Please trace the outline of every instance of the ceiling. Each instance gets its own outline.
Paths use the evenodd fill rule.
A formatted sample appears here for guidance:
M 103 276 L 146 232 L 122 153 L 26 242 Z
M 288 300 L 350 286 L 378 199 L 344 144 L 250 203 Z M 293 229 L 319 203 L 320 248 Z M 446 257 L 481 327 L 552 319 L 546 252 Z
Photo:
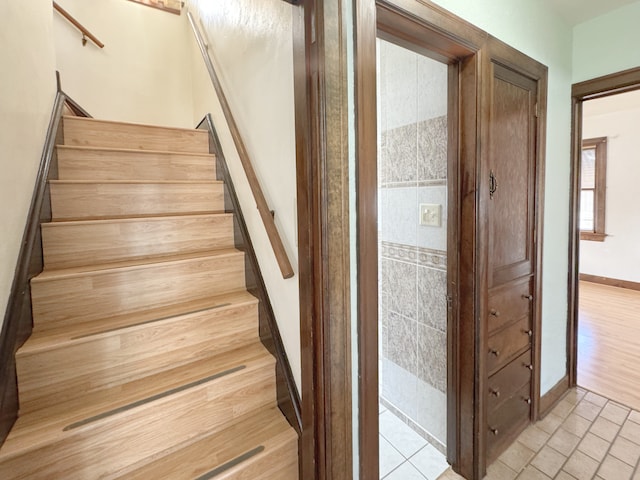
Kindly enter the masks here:
M 571 25 L 575 25 L 604 14 L 611 11 L 628 4 L 634 3 L 639 0 L 543 0 L 555 10 Z

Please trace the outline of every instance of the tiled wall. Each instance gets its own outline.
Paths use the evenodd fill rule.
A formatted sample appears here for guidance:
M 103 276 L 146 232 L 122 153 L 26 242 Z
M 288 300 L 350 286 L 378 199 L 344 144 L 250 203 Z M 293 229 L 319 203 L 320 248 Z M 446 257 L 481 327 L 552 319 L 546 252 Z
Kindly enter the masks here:
M 386 42 L 379 40 L 379 122 L 380 126 L 379 151 L 379 197 L 380 279 L 381 399 L 384 404 L 443 451 L 446 444 L 446 336 L 447 194 L 446 183 L 447 161 L 447 66 Z M 419 207 L 421 203 L 442 204 L 442 226 L 436 227 L 419 225 Z

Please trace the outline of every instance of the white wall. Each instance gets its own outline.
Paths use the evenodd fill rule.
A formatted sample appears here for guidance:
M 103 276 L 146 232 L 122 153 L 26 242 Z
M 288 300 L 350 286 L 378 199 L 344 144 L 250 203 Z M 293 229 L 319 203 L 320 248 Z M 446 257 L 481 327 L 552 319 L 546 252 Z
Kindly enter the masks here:
M 4 2 L 0 23 L 0 63 L 3 67 L 0 77 L 0 310 L 4 315 L 14 273 L 21 240 L 30 203 L 48 124 L 52 110 L 56 87 L 54 63 L 55 59 L 52 41 L 52 9 L 50 0 L 31 0 L 27 2 Z
M 209 0 L 189 0 L 189 6 L 202 20 L 221 82 L 270 207 L 275 211 L 275 221 L 295 270 L 297 271 L 297 231 L 294 98 L 293 83 L 292 9 L 296 8 L 280 0 L 247 0 L 240 2 L 213 2 Z M 247 182 L 225 120 L 216 98 L 197 45 L 192 41 L 194 100 L 194 122 L 199 121 L 208 111 L 212 114 L 255 248 L 293 373 L 299 389 L 301 385 L 299 295 L 297 274 L 286 281 L 282 277 Z
M 549 70 L 545 195 L 544 226 L 542 332 L 542 363 L 541 394 L 545 393 L 566 374 L 566 330 L 568 314 L 567 310 L 568 226 L 570 171 L 570 100 L 572 49 L 572 29 L 542 2 L 535 0 L 500 0 L 486 1 L 450 0 L 434 0 L 440 5 L 547 66 Z
M 628 93 L 585 102 L 583 117 L 583 138 L 607 137 L 607 166 L 605 232 L 607 236 L 604 242 L 580 241 L 580 272 L 588 274 L 629 281 L 640 282 L 640 211 L 637 207 L 638 203 L 635 198 L 640 182 L 640 156 L 638 152 L 638 127 L 640 123 L 640 91 Z
M 193 122 L 188 22 L 184 13 L 179 16 L 132 2 L 121 0 L 58 0 L 59 4 L 92 32 L 106 46 L 101 50 L 89 41 L 83 48 L 79 31 L 60 15 L 54 14 L 54 38 L 57 60 L 57 68 L 60 72 L 64 91 L 96 118 L 192 128 Z
M 573 83 L 578 82 L 640 66 L 640 30 L 639 26 L 640 18 L 640 1 L 638 1 L 591 20 L 575 26 L 573 32 Z

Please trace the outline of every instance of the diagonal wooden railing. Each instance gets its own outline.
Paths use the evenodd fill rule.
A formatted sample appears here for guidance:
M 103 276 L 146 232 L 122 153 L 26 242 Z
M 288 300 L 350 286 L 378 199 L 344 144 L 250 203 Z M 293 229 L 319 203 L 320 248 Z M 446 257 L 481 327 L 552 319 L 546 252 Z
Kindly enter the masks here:
M 83 47 L 87 42 L 87 38 L 89 39 L 100 48 L 104 48 L 104 44 L 99 40 L 85 27 L 63 8 L 53 0 L 53 8 L 57 11 L 72 24 L 82 33 L 82 41 Z
M 240 132 L 234 118 L 208 51 L 208 44 L 204 40 L 203 34 L 197 26 L 194 18 L 191 12 L 186 12 L 210 76 L 238 153 L 253 195 L 255 199 L 258 211 L 263 222 L 283 278 L 291 278 L 294 274 L 290 261 L 279 233 L 276 227 L 273 215 L 267 204 L 266 200 Z

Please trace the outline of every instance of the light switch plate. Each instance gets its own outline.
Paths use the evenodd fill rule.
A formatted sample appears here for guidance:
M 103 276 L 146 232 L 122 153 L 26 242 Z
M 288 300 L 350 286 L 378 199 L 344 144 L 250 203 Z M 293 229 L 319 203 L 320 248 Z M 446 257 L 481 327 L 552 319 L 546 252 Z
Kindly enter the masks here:
M 419 204 L 419 224 L 425 226 L 430 226 L 441 227 L 441 217 L 442 205 L 438 204 Z

